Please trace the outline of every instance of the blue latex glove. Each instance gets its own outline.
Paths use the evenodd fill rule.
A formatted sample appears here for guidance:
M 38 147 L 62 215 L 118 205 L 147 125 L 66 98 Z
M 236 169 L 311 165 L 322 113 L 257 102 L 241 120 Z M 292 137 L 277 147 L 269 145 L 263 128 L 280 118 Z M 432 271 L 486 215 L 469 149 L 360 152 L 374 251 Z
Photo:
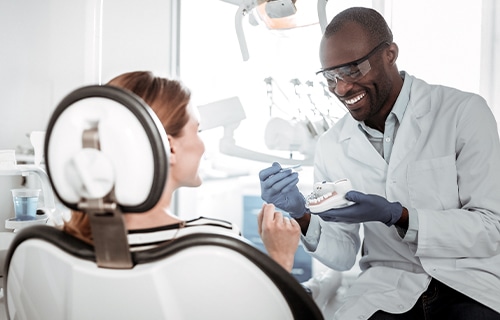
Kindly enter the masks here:
M 274 162 L 271 167 L 265 169 L 259 172 L 260 183 L 261 187 L 261 197 L 265 202 L 274 204 L 278 208 L 289 213 L 292 217 L 297 219 L 302 217 L 308 210 L 305 206 L 305 198 L 299 191 L 297 186 L 298 180 L 298 173 L 294 172 L 290 169 L 282 169 L 280 163 Z
M 402 214 L 403 206 L 398 202 L 390 202 L 381 196 L 370 194 L 366 194 L 356 191 L 348 191 L 345 196 L 347 200 L 355 202 L 353 205 L 336 209 L 331 209 L 321 213 L 317 213 L 323 220 L 328 221 L 354 223 L 359 223 L 373 221 L 379 221 L 389 226 L 391 226 L 399 220 Z

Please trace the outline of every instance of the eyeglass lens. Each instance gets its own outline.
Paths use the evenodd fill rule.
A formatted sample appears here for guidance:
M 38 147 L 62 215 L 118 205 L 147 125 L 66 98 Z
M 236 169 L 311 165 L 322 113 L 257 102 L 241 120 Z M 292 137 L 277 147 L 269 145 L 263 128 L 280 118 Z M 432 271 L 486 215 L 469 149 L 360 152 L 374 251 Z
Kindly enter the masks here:
M 357 65 L 353 65 L 347 66 L 332 70 L 324 71 L 323 74 L 327 81 L 330 88 L 335 88 L 339 79 L 343 81 L 351 83 L 359 80 L 367 74 L 371 70 L 371 66 L 368 60 L 366 60 Z
M 327 80 L 328 85 L 331 89 L 335 88 L 337 84 L 339 79 L 346 82 L 352 83 L 358 81 L 362 78 L 371 70 L 371 66 L 368 59 L 376 52 L 383 47 L 391 44 L 388 42 L 382 42 L 373 49 L 365 56 L 357 60 L 335 68 L 328 68 L 324 70 L 317 72 L 319 73 L 321 72 Z

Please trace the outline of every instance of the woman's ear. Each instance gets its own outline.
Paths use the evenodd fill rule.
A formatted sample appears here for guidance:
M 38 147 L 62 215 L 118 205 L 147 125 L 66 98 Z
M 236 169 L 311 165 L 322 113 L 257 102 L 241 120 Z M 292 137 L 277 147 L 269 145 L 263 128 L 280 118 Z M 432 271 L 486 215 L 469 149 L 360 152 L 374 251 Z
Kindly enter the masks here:
M 176 139 L 170 135 L 167 134 L 167 136 L 170 148 L 170 156 L 169 161 L 170 165 L 171 165 L 175 164 L 176 160 Z

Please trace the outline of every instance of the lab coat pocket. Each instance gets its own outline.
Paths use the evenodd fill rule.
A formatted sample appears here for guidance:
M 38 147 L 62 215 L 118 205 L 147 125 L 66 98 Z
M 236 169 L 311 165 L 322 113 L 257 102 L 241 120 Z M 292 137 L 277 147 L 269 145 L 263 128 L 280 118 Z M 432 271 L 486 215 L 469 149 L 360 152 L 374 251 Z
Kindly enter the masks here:
M 408 181 L 408 190 L 411 204 L 413 208 L 443 209 L 441 210 L 461 207 L 460 206 L 457 178 L 457 172 L 455 158 L 455 153 L 447 156 L 435 158 L 416 161 L 408 165 L 407 179 Z

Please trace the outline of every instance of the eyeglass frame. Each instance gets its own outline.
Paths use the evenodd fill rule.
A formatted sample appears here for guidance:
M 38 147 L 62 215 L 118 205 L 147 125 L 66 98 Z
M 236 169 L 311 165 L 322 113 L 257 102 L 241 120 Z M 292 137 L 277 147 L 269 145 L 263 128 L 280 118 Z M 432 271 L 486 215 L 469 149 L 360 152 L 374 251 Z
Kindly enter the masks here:
M 392 44 L 387 41 L 384 41 L 379 44 L 366 55 L 356 60 L 336 66 L 326 68 L 316 72 L 316 76 L 321 72 L 325 78 L 329 81 L 334 82 L 335 86 L 327 85 L 332 89 L 336 88 L 338 81 L 337 79 L 347 82 L 352 83 L 356 82 L 360 80 L 371 70 L 371 66 L 369 63 L 368 59 L 384 46 L 389 46 Z M 333 70 L 352 66 L 358 67 L 365 62 L 368 62 L 368 69 L 364 72 L 358 68 L 361 73 L 360 77 L 356 79 L 349 79 L 346 77 L 341 77 L 338 73 L 334 74 L 332 78 L 326 76 L 324 73 Z

